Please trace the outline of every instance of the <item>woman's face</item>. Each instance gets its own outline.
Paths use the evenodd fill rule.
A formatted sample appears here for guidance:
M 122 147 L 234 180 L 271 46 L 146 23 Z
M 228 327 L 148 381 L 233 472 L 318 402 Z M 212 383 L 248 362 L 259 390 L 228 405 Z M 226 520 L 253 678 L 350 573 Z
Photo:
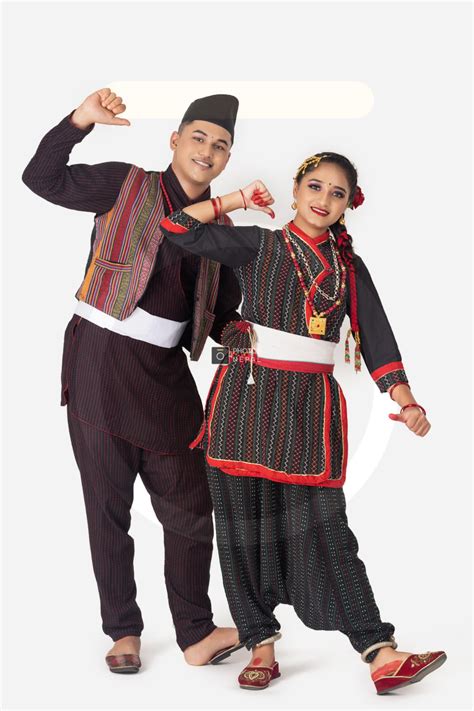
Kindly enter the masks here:
M 297 204 L 297 212 L 295 220 L 304 229 L 310 233 L 316 230 L 322 233 L 331 225 L 337 222 L 347 207 L 349 199 L 349 184 L 344 171 L 339 165 L 327 162 L 321 162 L 318 167 L 304 175 L 299 185 L 295 181 L 293 194 Z

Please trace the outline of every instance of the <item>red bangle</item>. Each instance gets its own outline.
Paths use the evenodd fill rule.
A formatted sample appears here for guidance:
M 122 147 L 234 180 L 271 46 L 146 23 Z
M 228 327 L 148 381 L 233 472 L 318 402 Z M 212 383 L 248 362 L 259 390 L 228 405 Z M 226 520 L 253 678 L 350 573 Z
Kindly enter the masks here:
M 400 411 L 400 414 L 404 412 L 405 409 L 412 407 L 417 407 L 421 410 L 425 417 L 426 415 L 426 411 L 424 408 L 424 407 L 417 403 L 411 403 L 403 406 Z
M 244 205 L 244 210 L 247 210 L 247 206 L 244 194 L 242 190 L 240 189 L 239 188 L 240 193 L 241 193 Z
M 216 200 L 213 198 L 211 198 L 211 202 L 213 207 L 214 213 L 214 217 L 217 221 L 218 217 L 218 212 Z
M 218 203 L 218 216 L 216 217 L 220 217 L 222 214 L 222 205 L 221 198 L 218 196 L 216 196 L 216 199 Z

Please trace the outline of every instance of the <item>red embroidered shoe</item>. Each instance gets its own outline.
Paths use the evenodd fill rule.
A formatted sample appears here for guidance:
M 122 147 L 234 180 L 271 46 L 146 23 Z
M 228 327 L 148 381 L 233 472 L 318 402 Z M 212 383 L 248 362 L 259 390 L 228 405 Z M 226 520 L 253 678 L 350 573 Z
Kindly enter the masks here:
M 415 682 L 419 681 L 427 675 L 442 665 L 446 660 L 447 656 L 445 652 L 441 651 L 429 652 L 422 654 L 412 654 L 404 660 L 395 660 L 384 665 L 372 673 L 371 677 L 375 684 L 377 690 L 377 694 L 381 695 Z
M 279 664 L 275 661 L 271 667 L 257 666 L 252 666 L 250 665 L 243 669 L 238 678 L 238 681 L 241 688 L 253 690 L 264 689 L 268 687 L 271 681 L 281 676 L 279 669 Z
M 105 660 L 111 672 L 118 673 L 137 673 L 141 665 L 140 657 L 136 654 L 121 654 L 119 655 L 108 655 Z

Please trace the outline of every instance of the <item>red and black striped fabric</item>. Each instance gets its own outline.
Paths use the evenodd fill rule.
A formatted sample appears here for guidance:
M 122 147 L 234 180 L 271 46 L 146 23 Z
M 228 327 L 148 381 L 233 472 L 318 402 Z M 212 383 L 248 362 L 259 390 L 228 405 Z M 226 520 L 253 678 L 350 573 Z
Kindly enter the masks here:
M 250 362 L 236 359 L 226 365 L 221 365 L 215 375 L 206 405 L 207 462 L 230 475 L 270 478 L 274 481 L 338 488 L 344 485 L 347 463 L 347 418 L 345 397 L 334 375 L 328 372 L 304 373 L 253 364 L 254 385 L 249 385 Z M 243 297 L 241 314 L 245 320 L 289 333 L 338 343 L 343 320 L 350 309 L 348 290 L 341 292 L 342 276 L 336 251 L 338 247 L 329 232 L 313 241 L 290 222 L 292 245 L 305 275 L 317 313 L 325 311 L 336 303 L 336 307 L 328 315 L 325 335 L 311 336 L 308 330 L 310 312 L 281 230 L 269 231 L 256 226 L 238 227 L 202 223 L 178 210 L 161 223 L 168 240 L 195 254 L 218 260 L 233 269 L 239 281 Z M 388 320 L 367 269 L 361 259 L 356 257 L 358 314 L 361 336 L 361 353 L 369 370 L 382 393 L 397 382 L 407 382 L 400 354 Z M 222 342 L 235 351 L 250 350 L 250 338 L 237 323 L 230 323 L 222 332 Z M 199 436 L 193 440 L 192 446 L 197 446 L 205 431 L 202 423 Z
M 186 450 L 202 418 L 202 404 L 182 349 L 192 349 L 195 356 L 201 351 L 210 325 L 210 336 L 219 342 L 221 329 L 231 320 L 240 318 L 237 310 L 241 297 L 238 282 L 232 270 L 201 259 L 164 240 L 161 244 L 144 292 L 137 305 L 151 314 L 178 321 L 190 320 L 178 347 L 172 349 L 162 348 L 109 331 L 76 316 L 72 317 L 66 329 L 64 341 L 61 386 L 61 404 L 68 404 L 75 415 L 103 430 L 151 450 L 166 453 Z M 40 197 L 65 208 L 96 213 L 86 273 L 93 272 L 92 260 L 97 251 L 97 224 L 116 214 L 113 209 L 128 175 L 131 179 L 137 170 L 130 163 L 110 162 L 92 165 L 68 163 L 71 152 L 93 129 L 82 130 L 73 125 L 68 116 L 45 135 L 23 174 L 24 183 Z M 184 206 L 191 203 L 170 166 L 161 175 L 173 206 Z M 207 291 L 210 300 L 215 301 L 214 314 L 206 310 L 206 299 L 196 299 Z M 112 244 L 103 256 L 115 262 L 121 261 Z M 210 194 L 207 190 L 199 199 L 205 199 Z M 195 315 L 200 315 L 201 325 L 195 321 Z M 165 214 L 170 212 L 165 200 Z M 99 271 L 108 272 L 99 265 Z

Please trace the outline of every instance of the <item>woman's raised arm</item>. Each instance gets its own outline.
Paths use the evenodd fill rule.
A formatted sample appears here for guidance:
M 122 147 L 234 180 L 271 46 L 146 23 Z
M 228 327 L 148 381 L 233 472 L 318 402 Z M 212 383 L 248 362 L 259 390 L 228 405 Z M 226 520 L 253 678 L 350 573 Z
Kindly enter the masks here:
M 174 212 L 162 221 L 160 226 L 165 236 L 174 243 L 190 252 L 219 262 L 229 267 L 236 268 L 247 264 L 257 256 L 265 230 L 257 226 L 249 226 L 235 227 L 226 214 L 237 209 L 252 209 L 274 215 L 273 211 L 267 206 L 275 202 L 262 181 L 255 181 L 247 187 L 224 196 L 204 201 Z M 210 221 L 221 218 L 225 219 L 225 225 Z

